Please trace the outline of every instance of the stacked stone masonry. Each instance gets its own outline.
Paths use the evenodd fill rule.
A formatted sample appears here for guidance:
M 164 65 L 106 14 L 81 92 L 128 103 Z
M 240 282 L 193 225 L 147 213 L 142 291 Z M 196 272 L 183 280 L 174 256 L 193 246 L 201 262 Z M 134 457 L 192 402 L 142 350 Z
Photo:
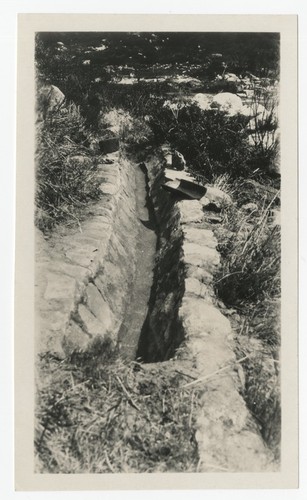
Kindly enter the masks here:
M 99 165 L 99 172 L 101 183 L 102 198 L 92 209 L 92 215 L 75 230 L 63 230 L 62 234 L 56 233 L 47 242 L 39 231 L 36 236 L 36 298 L 37 336 L 36 347 L 38 352 L 51 352 L 59 356 L 64 356 L 77 349 L 86 349 L 91 341 L 98 336 L 102 338 L 109 337 L 116 343 L 117 335 L 123 316 L 131 282 L 135 271 L 135 244 L 137 237 L 134 188 L 135 184 L 133 165 L 123 159 L 119 160 L 117 152 L 108 156 L 113 163 Z
M 233 333 L 229 319 L 222 313 L 217 303 L 213 286 L 214 274 L 220 264 L 220 257 L 217 247 L 217 241 L 212 230 L 211 217 L 203 209 L 204 201 L 184 200 L 170 203 L 171 194 L 166 194 L 158 187 L 165 180 L 155 159 L 147 163 L 151 185 L 151 193 L 159 219 L 160 229 L 167 237 L 167 241 L 160 241 L 159 258 L 168 260 L 169 247 L 176 246 L 176 242 L 181 242 L 172 265 L 177 270 L 177 280 L 173 280 L 173 291 L 169 285 L 169 274 L 160 277 L 159 289 L 156 295 L 151 320 L 151 340 L 165 356 L 160 356 L 160 360 L 169 359 L 170 349 L 165 332 L 172 330 L 173 346 L 181 345 L 184 349 L 184 360 L 188 358 L 198 374 L 197 386 L 202 388 L 201 409 L 198 414 L 196 436 L 200 461 L 199 470 L 203 472 L 252 472 L 275 471 L 275 466 L 271 453 L 264 443 L 256 424 L 247 408 L 242 395 L 243 389 L 242 385 L 241 368 L 234 354 Z M 168 317 L 169 324 L 161 330 L 161 318 L 168 306 L 176 310 L 176 318 Z M 177 302 L 173 300 L 177 292 Z M 189 388 L 193 391 L 193 383 Z M 178 294 L 178 287 L 182 290 Z

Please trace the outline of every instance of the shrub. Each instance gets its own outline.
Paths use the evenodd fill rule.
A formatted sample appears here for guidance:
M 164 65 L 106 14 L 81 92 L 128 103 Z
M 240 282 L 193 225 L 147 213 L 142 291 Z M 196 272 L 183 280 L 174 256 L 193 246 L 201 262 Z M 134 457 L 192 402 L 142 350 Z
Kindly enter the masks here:
M 151 113 L 158 103 L 162 106 L 168 87 L 168 83 L 152 83 L 140 82 L 133 85 L 112 84 L 112 82 L 101 87 L 99 92 L 101 103 L 101 109 L 105 112 L 109 111 L 114 108 L 121 109 L 130 112 L 132 116 L 143 117 Z
M 164 108 L 157 109 L 155 114 L 151 121 L 151 125 L 157 141 L 162 142 L 166 140 L 183 154 L 189 166 L 191 166 L 194 172 L 205 176 L 210 182 L 213 176 L 228 172 L 233 178 L 248 173 L 247 161 L 249 148 L 247 141 L 248 136 L 245 126 L 247 122 L 246 117 L 239 116 L 229 117 L 222 113 L 211 110 L 203 112 L 196 104 L 191 104 L 182 108 L 179 112 L 178 117 L 174 116 L 170 109 Z
M 278 118 L 277 114 L 278 100 L 275 92 L 268 91 L 264 88 L 260 88 L 253 96 L 250 106 L 255 116 L 248 125 L 251 130 L 249 137 L 249 142 L 251 146 L 250 151 L 250 156 L 248 161 L 251 171 L 257 171 L 259 179 L 270 178 L 279 180 L 279 163 L 280 149 L 278 129 Z

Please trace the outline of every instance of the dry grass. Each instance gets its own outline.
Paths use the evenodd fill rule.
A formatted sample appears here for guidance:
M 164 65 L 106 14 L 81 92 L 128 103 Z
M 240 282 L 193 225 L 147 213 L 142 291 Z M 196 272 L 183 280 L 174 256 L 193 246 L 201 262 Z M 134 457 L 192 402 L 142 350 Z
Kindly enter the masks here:
M 60 223 L 73 221 L 77 222 L 88 201 L 97 199 L 100 195 L 99 184 L 97 177 L 97 156 L 88 148 L 89 142 L 84 120 L 81 116 L 78 107 L 71 105 L 65 110 L 57 110 L 37 125 L 36 160 L 36 209 L 35 220 L 36 224 L 44 233 Z
M 192 472 L 197 470 L 198 457 L 194 435 L 194 415 L 199 402 L 198 389 L 186 390 L 181 387 L 190 379 L 172 369 L 168 364 L 156 365 L 151 368 L 137 363 L 126 363 L 111 355 L 106 344 L 98 344 L 87 355 L 77 354 L 70 359 L 61 362 L 49 357 L 44 357 L 40 363 L 40 378 L 43 383 L 38 392 L 36 437 L 35 444 L 39 472 L 55 473 L 169 472 L 173 471 Z
M 220 241 L 220 250 L 223 256 L 223 264 L 216 281 L 217 292 L 228 305 L 242 307 L 251 303 L 255 304 L 268 298 L 279 296 L 280 292 L 280 261 L 281 257 L 280 240 L 280 228 L 269 224 L 270 211 L 271 205 L 259 207 L 257 211 L 247 214 L 232 205 L 224 210 L 224 227 L 227 231 L 227 235 L 224 241 Z
M 270 210 L 276 198 L 272 197 L 270 201 L 264 200 L 263 205 L 248 214 L 234 205 L 223 209 L 223 228 L 217 232 L 222 258 L 222 267 L 216 278 L 215 284 L 218 295 L 228 306 L 235 309 L 237 313 L 233 326 L 237 333 L 237 357 L 249 356 L 242 364 L 245 374 L 245 383 L 244 398 L 250 410 L 259 423 L 263 437 L 278 459 L 279 455 L 281 418 L 280 399 L 280 384 L 278 359 L 280 343 L 280 296 L 281 292 L 280 273 L 281 250 L 280 245 L 280 227 L 270 225 Z

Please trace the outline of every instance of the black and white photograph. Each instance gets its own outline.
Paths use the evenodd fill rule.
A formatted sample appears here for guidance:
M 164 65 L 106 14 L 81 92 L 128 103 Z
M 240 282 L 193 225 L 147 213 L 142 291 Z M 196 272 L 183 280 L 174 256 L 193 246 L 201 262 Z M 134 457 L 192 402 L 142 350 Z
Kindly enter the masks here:
M 28 456 L 36 477 L 70 476 L 90 474 L 99 476 L 179 473 L 197 477 L 253 473 L 280 474 L 284 469 L 282 385 L 287 331 L 283 328 L 282 223 L 287 196 L 283 197 L 283 150 L 281 29 L 257 29 L 193 29 L 191 22 L 188 29 L 142 29 L 128 29 L 108 28 L 78 30 L 78 22 L 69 29 L 36 29 L 32 34 L 32 66 L 33 110 L 27 123 L 33 134 L 33 221 L 33 317 L 33 361 L 32 456 Z

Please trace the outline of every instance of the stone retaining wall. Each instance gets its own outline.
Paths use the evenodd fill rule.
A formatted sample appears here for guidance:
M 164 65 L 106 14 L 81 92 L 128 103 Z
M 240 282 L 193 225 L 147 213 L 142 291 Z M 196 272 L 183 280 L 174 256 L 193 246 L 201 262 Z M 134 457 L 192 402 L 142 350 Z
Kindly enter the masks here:
M 135 243 L 137 232 L 135 210 L 135 177 L 133 165 L 123 159 L 119 160 L 118 152 L 108 156 L 114 163 L 99 165 L 99 174 L 101 182 L 102 199 L 91 208 L 91 215 L 74 230 L 63 229 L 55 233 L 47 242 L 38 230 L 36 234 L 36 348 L 38 352 L 51 352 L 59 356 L 64 356 L 76 349 L 84 349 L 97 336 L 104 338 L 108 335 L 115 343 L 125 309 L 125 305 L 135 270 Z
M 196 438 L 200 460 L 199 470 L 205 472 L 225 471 L 236 472 L 250 472 L 271 471 L 275 468 L 271 453 L 265 445 L 255 422 L 247 408 L 242 395 L 244 390 L 244 377 L 242 369 L 234 354 L 233 334 L 230 322 L 217 305 L 213 284 L 214 273 L 220 264 L 220 256 L 217 250 L 217 241 L 212 230 L 211 215 L 203 211 L 202 202 L 194 200 L 175 201 L 174 197 L 160 188 L 165 178 L 161 168 L 162 160 L 153 159 L 147 162 L 152 197 L 161 231 L 157 260 L 154 299 L 140 351 L 146 361 L 164 361 L 175 355 L 177 359 L 189 360 L 192 372 L 196 369 L 199 378 L 187 385 L 187 390 L 193 391 L 193 386 L 202 387 L 201 409 L 197 416 Z M 180 345 L 181 349 L 176 353 L 176 348 Z

